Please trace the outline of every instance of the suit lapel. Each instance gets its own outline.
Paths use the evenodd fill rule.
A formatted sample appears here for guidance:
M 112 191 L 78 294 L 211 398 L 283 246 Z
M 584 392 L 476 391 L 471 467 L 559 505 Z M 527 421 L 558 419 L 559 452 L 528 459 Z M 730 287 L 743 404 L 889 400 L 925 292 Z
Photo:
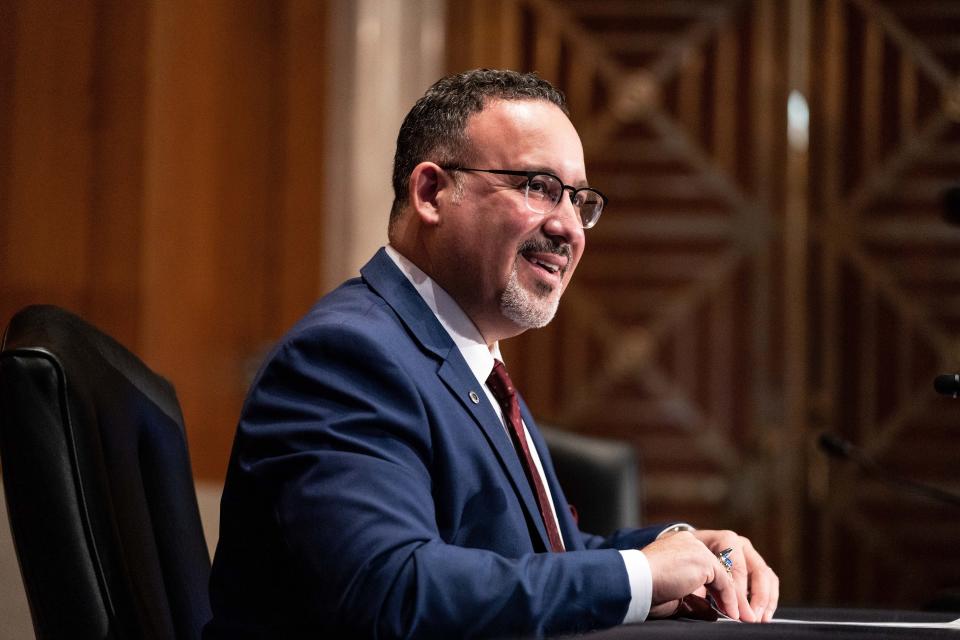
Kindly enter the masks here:
M 413 286 L 381 247 L 377 253 L 360 271 L 368 285 L 390 305 L 423 348 L 436 356 L 439 361 L 438 376 L 477 424 L 506 473 L 527 514 L 527 520 L 534 524 L 542 548 L 549 549 L 547 534 L 534 494 L 512 442 L 478 382 L 451 338 Z M 524 419 L 530 425 L 532 421 L 526 413 Z M 543 450 L 538 443 L 538 453 Z M 473 400 L 474 394 L 479 400 Z
M 534 494 L 513 444 L 498 417 L 488 401 L 484 391 L 478 387 L 477 381 L 457 350 L 453 348 L 458 364 L 453 357 L 445 361 L 438 371 L 439 376 L 477 423 L 500 462 L 507 472 L 515 491 L 520 498 L 528 517 L 528 521 L 533 523 L 544 549 L 550 548 L 544 524 Z M 476 404 L 471 398 L 471 394 L 476 394 L 480 401 Z

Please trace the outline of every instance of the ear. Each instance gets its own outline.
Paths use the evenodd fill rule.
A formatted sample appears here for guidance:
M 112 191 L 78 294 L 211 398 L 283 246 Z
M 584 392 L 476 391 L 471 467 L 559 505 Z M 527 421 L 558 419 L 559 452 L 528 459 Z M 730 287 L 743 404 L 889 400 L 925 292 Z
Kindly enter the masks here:
M 446 199 L 441 196 L 443 191 L 452 187 L 449 175 L 440 167 L 436 164 L 431 162 L 422 162 L 413 169 L 409 181 L 410 202 L 412 208 L 423 224 L 430 226 L 438 225 L 441 220 L 441 203 Z

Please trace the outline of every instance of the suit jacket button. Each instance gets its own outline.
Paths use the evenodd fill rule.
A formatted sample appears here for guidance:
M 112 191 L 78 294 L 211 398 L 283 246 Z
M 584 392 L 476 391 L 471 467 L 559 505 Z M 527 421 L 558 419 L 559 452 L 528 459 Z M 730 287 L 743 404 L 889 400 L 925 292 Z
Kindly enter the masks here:
M 471 401 L 475 404 L 479 404 L 479 397 L 477 393 L 475 391 L 471 390 L 469 393 L 469 397 Z

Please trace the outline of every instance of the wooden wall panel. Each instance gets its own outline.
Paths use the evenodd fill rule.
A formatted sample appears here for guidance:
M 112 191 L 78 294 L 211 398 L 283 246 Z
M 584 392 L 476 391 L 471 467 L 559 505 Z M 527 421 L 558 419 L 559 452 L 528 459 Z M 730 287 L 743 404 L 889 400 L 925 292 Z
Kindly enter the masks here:
M 324 128 L 328 118 L 328 41 L 326 34 L 328 21 L 326 4 L 308 0 L 290 0 L 284 26 L 283 68 L 285 107 L 278 116 L 283 133 L 282 157 L 276 160 L 284 178 L 279 187 L 279 205 L 267 221 L 266 235 L 277 234 L 266 267 L 267 273 L 276 275 L 267 289 L 268 334 L 278 336 L 290 328 L 304 313 L 307 305 L 318 295 L 323 268 L 320 231 L 323 220 L 324 200 L 323 177 L 326 173 L 324 158 L 327 138 Z
M 147 78 L 146 51 L 148 36 L 148 10 L 144 3 L 114 3 L 97 6 L 95 35 L 92 47 L 90 96 L 94 102 L 90 119 L 92 162 L 90 216 L 84 237 L 89 249 L 88 272 L 80 305 L 89 321 L 138 345 L 141 334 L 139 321 L 142 302 L 140 292 L 142 216 L 136 214 L 143 205 L 145 111 Z
M 889 472 L 945 488 L 957 488 L 960 451 L 954 445 L 960 425 L 960 407 L 930 390 L 934 375 L 958 369 L 956 292 L 959 288 L 960 232 L 942 220 L 941 194 L 960 181 L 960 114 L 949 109 L 960 77 L 960 60 L 955 43 L 960 21 L 960 6 L 951 2 L 905 2 L 898 0 L 831 0 L 814 4 L 815 32 L 827 34 L 827 48 L 811 47 L 812 64 L 826 71 L 812 79 L 815 115 L 824 125 L 823 133 L 812 139 L 811 238 L 817 261 L 815 292 L 827 302 L 809 318 L 821 354 L 812 373 L 814 418 L 862 446 Z M 847 601 L 886 604 L 916 604 L 960 583 L 960 565 L 950 550 L 960 543 L 960 525 L 948 507 L 897 492 L 845 464 L 831 463 L 816 471 L 827 490 L 814 497 L 810 522 L 817 527 L 819 569 L 809 591 L 823 602 Z M 891 586 L 882 578 L 897 575 Z
M 688 519 L 702 526 L 735 528 L 750 536 L 782 576 L 783 601 L 920 607 L 941 589 L 960 585 L 960 565 L 949 550 L 960 543 L 960 528 L 948 508 L 892 493 L 848 465 L 828 461 L 815 445 L 821 431 L 835 431 L 863 445 L 889 470 L 949 488 L 958 486 L 958 405 L 933 396 L 932 376 L 958 369 L 960 232 L 941 220 L 939 195 L 959 179 L 960 105 L 959 4 L 945 0 L 685 0 L 650 2 L 611 0 L 517 0 L 489 5 L 479 0 L 452 1 L 450 39 L 465 44 L 447 57 L 451 70 L 497 65 L 536 71 L 565 90 L 585 146 L 589 179 L 611 197 L 599 226 L 587 232 L 587 251 L 553 324 L 503 345 L 513 373 L 536 415 L 565 428 L 626 439 L 642 454 L 647 520 Z M 806 97 L 810 128 L 800 127 L 788 147 L 787 103 L 792 89 Z M 475 22 L 460 19 L 483 7 L 497 14 Z
M 10 125 L 7 174 L 7 196 L 4 220 L 6 243 L 0 262 L 10 297 L 21 301 L 32 291 L 39 291 L 78 304 L 87 273 L 88 247 L 86 240 L 92 185 L 92 133 L 89 126 L 93 105 L 88 88 L 91 83 L 93 29 L 95 9 L 91 2 L 78 2 L 62 8 L 57 2 L 32 2 L 15 8 L 12 27 L 16 44 L 12 61 L 12 80 L 16 96 L 9 108 Z M 12 215 L 34 209 L 57 212 L 56 216 Z
M 28 303 L 57 303 L 81 314 L 114 335 L 175 384 L 183 404 L 196 475 L 221 480 L 243 395 L 266 345 L 306 310 L 320 292 L 324 105 L 327 72 L 323 48 L 327 25 L 325 4 L 305 1 L 127 3 L 120 0 L 91 0 L 69 3 L 22 0 L 0 5 L 0 219 L 0 322 Z

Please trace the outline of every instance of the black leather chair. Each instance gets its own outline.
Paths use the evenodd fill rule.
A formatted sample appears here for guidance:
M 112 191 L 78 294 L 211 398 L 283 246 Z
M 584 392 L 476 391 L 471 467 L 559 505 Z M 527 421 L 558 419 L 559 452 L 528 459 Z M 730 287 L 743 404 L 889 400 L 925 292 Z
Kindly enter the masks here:
M 547 426 L 540 427 L 548 447 L 561 485 L 568 500 L 577 510 L 580 530 L 605 536 L 619 528 L 640 526 L 642 503 L 639 460 L 633 447 L 625 441 L 598 438 Z
M 73 314 L 52 306 L 31 306 L 13 316 L 0 347 L 0 455 L 10 523 L 36 635 L 41 638 L 197 638 L 210 615 L 208 584 L 210 561 L 200 521 L 181 412 L 173 387 L 117 342 Z

